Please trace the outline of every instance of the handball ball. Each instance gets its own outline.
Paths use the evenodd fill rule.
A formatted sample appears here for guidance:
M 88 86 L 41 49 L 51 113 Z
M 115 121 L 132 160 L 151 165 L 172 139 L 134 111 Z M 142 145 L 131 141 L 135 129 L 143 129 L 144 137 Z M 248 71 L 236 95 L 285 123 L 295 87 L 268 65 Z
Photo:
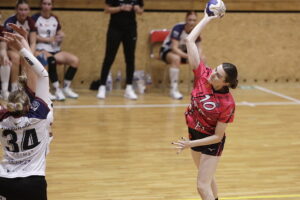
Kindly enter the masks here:
M 209 0 L 207 4 L 206 5 L 206 12 L 208 16 L 214 16 L 223 17 L 225 14 L 226 8 L 224 2 L 221 0 Z

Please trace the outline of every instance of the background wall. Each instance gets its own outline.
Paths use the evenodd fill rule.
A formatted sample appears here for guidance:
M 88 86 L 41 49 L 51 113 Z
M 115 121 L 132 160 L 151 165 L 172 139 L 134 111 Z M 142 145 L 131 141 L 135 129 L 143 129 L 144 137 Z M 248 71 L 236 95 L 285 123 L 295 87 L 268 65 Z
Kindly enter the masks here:
M 225 61 L 234 63 L 239 67 L 240 77 L 240 81 L 287 81 L 295 81 L 300 79 L 300 72 L 299 68 L 300 64 L 300 12 L 283 13 L 249 12 L 243 12 L 229 13 L 222 19 L 213 21 L 203 32 L 203 41 L 202 45 L 204 50 L 208 64 L 213 67 Z M 80 59 L 81 63 L 79 72 L 73 84 L 77 87 L 87 87 L 91 81 L 99 78 L 100 70 L 104 55 L 107 27 L 110 16 L 101 11 L 72 10 L 66 11 L 57 10 L 53 13 L 58 16 L 61 21 L 63 29 L 66 34 L 65 40 L 63 44 L 63 49 L 75 53 Z M 147 67 L 148 53 L 148 34 L 150 30 L 155 29 L 166 28 L 171 29 L 174 24 L 184 20 L 185 16 L 185 12 L 167 12 L 151 11 L 137 17 L 138 23 L 138 40 L 136 54 L 136 65 L 137 69 L 143 70 Z M 119 68 L 124 74 L 124 63 L 123 50 L 121 46 L 118 54 L 112 69 L 114 77 Z M 154 76 L 161 75 L 160 70 L 166 66 L 161 62 L 154 62 Z M 12 9 L 2 9 L 3 19 L 14 13 Z M 175 0 L 180 6 L 182 1 Z M 202 11 L 198 16 L 199 20 L 202 16 Z M 169 0 L 163 0 L 161 3 L 171 1 Z M 99 8 L 104 3 L 99 3 Z M 187 1 L 186 5 L 193 1 Z M 57 4 L 61 1 L 57 0 Z
M 256 11 L 260 10 L 266 11 L 285 10 L 300 11 L 300 4 L 299 0 L 225 0 L 226 5 L 229 10 L 247 10 Z M 192 9 L 196 10 L 203 9 L 204 5 L 207 0 L 144 0 L 145 6 L 146 9 L 165 10 L 188 10 Z M 55 0 L 55 4 L 56 8 L 63 8 L 72 9 L 76 8 L 91 9 L 103 9 L 105 0 Z M 16 1 L 14 0 L 1 0 L 0 7 L 13 7 Z M 29 0 L 30 4 L 34 7 L 38 7 L 40 0 Z

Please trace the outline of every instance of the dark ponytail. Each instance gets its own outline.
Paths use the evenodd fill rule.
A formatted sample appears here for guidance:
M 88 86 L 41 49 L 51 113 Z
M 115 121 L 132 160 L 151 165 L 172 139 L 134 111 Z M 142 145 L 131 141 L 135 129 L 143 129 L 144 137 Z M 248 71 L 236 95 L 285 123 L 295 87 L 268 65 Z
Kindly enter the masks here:
M 233 89 L 235 89 L 238 85 L 238 74 L 236 66 L 230 63 L 224 63 L 222 64 L 224 71 L 225 71 L 227 75 L 224 82 L 229 83 L 229 87 Z

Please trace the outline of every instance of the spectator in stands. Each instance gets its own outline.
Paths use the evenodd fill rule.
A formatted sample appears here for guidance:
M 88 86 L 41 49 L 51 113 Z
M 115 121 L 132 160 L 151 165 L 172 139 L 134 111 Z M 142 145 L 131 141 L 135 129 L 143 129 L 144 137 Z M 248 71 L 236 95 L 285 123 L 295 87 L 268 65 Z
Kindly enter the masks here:
M 64 32 L 62 31 L 60 22 L 56 16 L 52 14 L 53 2 L 52 0 L 41 0 L 40 3 L 41 9 L 40 13 L 33 15 L 32 18 L 35 22 L 35 26 L 37 30 L 37 37 L 36 54 L 43 65 L 48 65 L 49 77 L 52 84 L 55 89 L 55 94 L 56 100 L 63 101 L 66 97 L 71 98 L 77 98 L 80 96 L 72 90 L 70 86 L 73 79 L 77 71 L 79 65 L 79 61 L 78 57 L 70 53 L 65 51 L 61 51 L 61 44 L 65 36 Z M 64 82 L 63 89 L 61 89 L 58 79 L 57 68 L 57 64 L 61 64 L 69 66 L 64 76 Z
M 9 95 L 8 89 L 10 76 L 10 71 L 11 63 L 8 57 L 7 52 L 7 46 L 5 42 L 4 41 L 0 41 L 0 69 L 1 87 L 1 95 L 2 99 L 7 100 Z M 3 36 L 4 27 L 2 24 L 2 14 L 0 10 L 0 36 Z
M 169 68 L 169 74 L 171 85 L 170 96 L 175 99 L 182 99 L 183 95 L 179 92 L 178 85 L 179 81 L 180 65 L 182 63 L 187 63 L 187 57 L 188 59 L 187 53 L 186 42 L 186 38 L 192 30 L 196 24 L 197 20 L 197 13 L 194 11 L 188 11 L 186 15 L 185 22 L 177 23 L 172 29 L 170 33 L 164 41 L 160 50 L 160 56 L 163 61 L 166 62 Z M 201 56 L 202 58 L 200 44 L 201 39 L 200 35 L 196 42 Z
M 13 30 L 9 27 L 8 23 L 12 23 L 22 27 L 24 29 L 29 33 L 27 38 L 29 42 L 31 50 L 34 54 L 36 46 L 36 29 L 34 25 L 34 21 L 29 17 L 30 12 L 30 8 L 28 3 L 27 0 L 18 0 L 16 4 L 16 14 L 12 16 L 7 19 L 6 20 L 4 24 L 5 29 L 9 32 L 13 32 Z M 9 48 L 8 47 L 7 54 L 12 64 L 11 73 L 11 90 L 12 92 L 18 89 L 18 77 L 20 73 L 20 66 L 24 65 L 24 61 L 16 50 Z M 2 49 L 6 49 L 8 45 L 4 42 L 2 42 Z M 5 62 L 8 63 L 7 59 Z

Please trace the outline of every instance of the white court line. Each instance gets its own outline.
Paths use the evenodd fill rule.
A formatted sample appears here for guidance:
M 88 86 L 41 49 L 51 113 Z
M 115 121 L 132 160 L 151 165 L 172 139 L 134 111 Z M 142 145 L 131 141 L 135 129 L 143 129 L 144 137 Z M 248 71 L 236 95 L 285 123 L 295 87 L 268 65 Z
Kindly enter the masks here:
M 257 89 L 265 92 L 271 94 L 281 97 L 285 99 L 287 99 L 297 103 L 300 103 L 300 100 L 296 99 L 280 93 L 276 92 L 260 86 L 256 86 L 256 85 L 253 87 Z
M 55 105 L 54 108 L 57 109 L 73 109 L 92 108 L 101 108 L 105 109 L 106 108 L 168 108 L 185 107 L 189 105 L 187 104 L 146 104 L 126 105 L 122 104 L 120 105 Z M 290 105 L 300 105 L 300 101 L 298 102 L 255 102 L 257 103 L 252 102 L 248 102 L 244 101 L 245 102 L 240 102 L 236 103 L 236 105 L 241 106 L 248 106 L 252 107 L 259 106 L 272 106 L 285 105 L 283 106 Z
M 57 109 L 72 109 L 93 108 L 104 108 L 102 109 L 109 108 L 168 108 L 185 107 L 189 105 L 187 104 L 137 104 L 133 105 L 119 104 L 121 105 L 115 104 L 117 105 L 55 105 L 54 108 Z M 236 105 L 241 106 L 247 106 L 251 107 L 260 106 L 277 106 L 296 105 L 300 105 L 300 100 L 293 98 L 288 96 L 268 89 L 260 86 L 255 85 L 254 88 L 255 88 L 264 92 L 290 100 L 291 102 L 249 102 L 245 101 L 236 103 Z

